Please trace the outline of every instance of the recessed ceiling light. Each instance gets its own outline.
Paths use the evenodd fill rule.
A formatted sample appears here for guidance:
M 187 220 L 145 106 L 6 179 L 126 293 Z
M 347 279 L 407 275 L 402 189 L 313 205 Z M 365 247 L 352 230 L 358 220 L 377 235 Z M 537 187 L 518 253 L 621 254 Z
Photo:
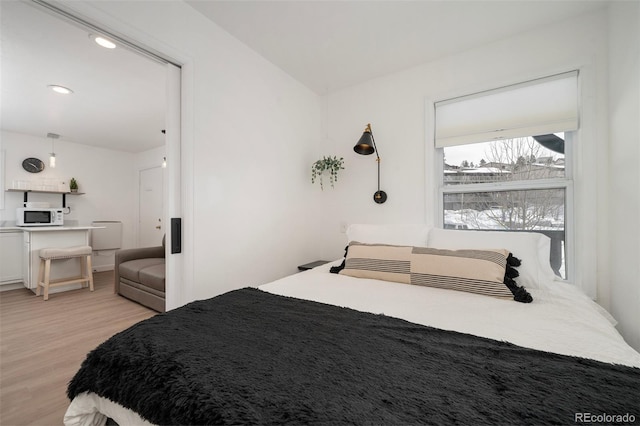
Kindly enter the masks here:
M 57 93 L 64 94 L 72 94 L 73 92 L 72 90 L 63 86 L 55 85 L 48 85 L 49 88 Z
M 109 49 L 113 49 L 116 48 L 116 44 L 114 43 L 110 40 L 104 37 L 95 35 L 90 35 L 89 37 L 93 39 L 97 44 L 101 46 Z

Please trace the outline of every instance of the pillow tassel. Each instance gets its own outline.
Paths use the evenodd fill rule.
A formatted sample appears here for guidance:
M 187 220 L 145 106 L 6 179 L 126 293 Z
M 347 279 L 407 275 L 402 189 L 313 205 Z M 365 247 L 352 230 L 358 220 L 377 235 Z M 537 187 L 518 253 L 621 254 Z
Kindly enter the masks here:
M 518 302 L 525 303 L 531 303 L 533 300 L 532 296 L 528 293 L 524 287 L 518 286 L 514 280 L 506 276 L 504 277 L 504 283 L 514 295 L 514 300 Z
M 521 266 L 521 260 L 513 256 L 510 252 L 507 258 L 507 263 L 508 265 L 513 267 L 517 267 Z
M 346 259 L 349 246 L 347 245 L 345 248 L 345 254 L 342 263 L 338 266 L 334 266 L 330 268 L 330 273 L 338 274 L 341 271 L 345 268 Z
M 533 301 L 532 296 L 528 293 L 524 287 L 519 286 L 513 279 L 519 276 L 519 272 L 514 268 L 521 265 L 521 260 L 513 256 L 510 252 L 506 260 L 507 262 L 504 279 L 504 284 L 507 286 L 514 296 L 515 301 L 523 303 L 529 303 Z
M 519 272 L 514 268 L 509 265 L 506 266 L 505 276 L 512 279 L 516 278 L 519 276 Z

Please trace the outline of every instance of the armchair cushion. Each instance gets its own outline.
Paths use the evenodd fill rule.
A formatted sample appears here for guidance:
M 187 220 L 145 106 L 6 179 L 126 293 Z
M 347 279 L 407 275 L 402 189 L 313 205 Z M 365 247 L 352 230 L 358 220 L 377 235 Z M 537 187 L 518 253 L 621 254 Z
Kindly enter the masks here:
M 165 262 L 164 258 L 145 258 L 141 259 L 138 259 L 126 261 L 120 264 L 120 277 L 128 279 L 132 281 L 142 283 L 142 278 L 141 276 L 142 272 L 149 268 L 160 265 L 163 271 Z
M 143 268 L 139 273 L 140 279 L 141 284 L 164 293 L 165 291 L 165 269 L 164 258 L 162 263 Z

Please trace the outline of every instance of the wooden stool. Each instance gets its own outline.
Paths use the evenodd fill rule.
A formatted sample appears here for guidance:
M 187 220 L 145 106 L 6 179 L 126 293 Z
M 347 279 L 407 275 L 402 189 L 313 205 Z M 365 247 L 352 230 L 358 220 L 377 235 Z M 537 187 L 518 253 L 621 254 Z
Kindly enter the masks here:
M 48 300 L 49 292 L 50 287 L 82 282 L 87 282 L 91 291 L 94 291 L 93 279 L 91 262 L 92 246 L 76 246 L 65 248 L 42 248 L 39 253 L 40 258 L 39 275 L 36 291 L 36 295 L 40 297 L 40 288 L 44 287 L 44 301 Z M 62 259 L 76 258 L 81 257 L 81 276 L 76 278 L 57 280 L 53 282 L 50 281 L 51 261 Z

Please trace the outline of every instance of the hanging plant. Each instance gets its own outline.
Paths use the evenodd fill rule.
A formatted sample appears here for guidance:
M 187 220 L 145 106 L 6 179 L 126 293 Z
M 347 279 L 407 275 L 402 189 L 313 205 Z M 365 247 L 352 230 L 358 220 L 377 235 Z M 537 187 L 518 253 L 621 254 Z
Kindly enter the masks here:
M 323 191 L 323 173 L 328 170 L 329 174 L 329 178 L 332 189 L 334 187 L 334 183 L 337 182 L 338 171 L 345 168 L 343 166 L 344 162 L 342 157 L 338 158 L 334 156 L 335 157 L 324 157 L 320 160 L 316 161 L 311 168 L 312 173 L 311 180 L 314 184 L 317 178 L 320 183 L 321 188 Z

